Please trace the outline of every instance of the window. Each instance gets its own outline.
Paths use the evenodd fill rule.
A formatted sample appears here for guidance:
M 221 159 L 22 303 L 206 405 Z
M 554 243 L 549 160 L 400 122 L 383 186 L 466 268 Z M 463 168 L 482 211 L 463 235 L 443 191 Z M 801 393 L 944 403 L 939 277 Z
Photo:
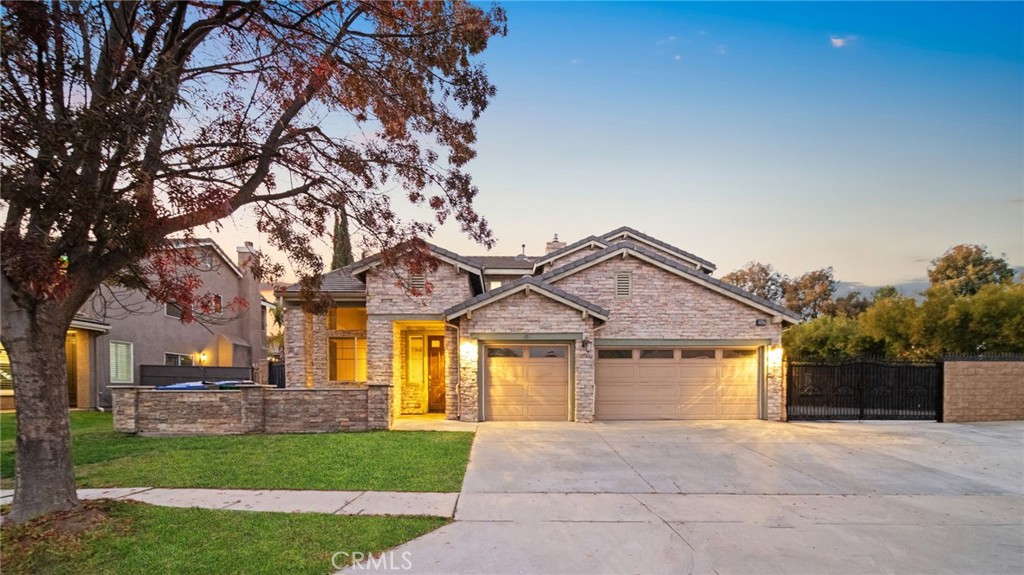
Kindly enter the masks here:
M 330 345 L 329 356 L 329 380 L 334 381 L 367 382 L 366 339 L 362 338 L 332 338 L 328 341 Z
M 640 351 L 639 359 L 673 359 L 673 350 L 669 349 L 645 349 Z
M 487 357 L 491 358 L 498 357 L 511 357 L 520 358 L 524 357 L 524 349 L 520 347 L 487 347 Z
M 0 389 L 13 389 L 13 376 L 9 357 L 5 349 L 0 345 Z
M 715 350 L 711 349 L 703 350 L 697 350 L 683 349 L 681 352 L 681 359 L 715 359 Z
M 756 355 L 756 350 L 727 349 L 724 349 L 722 357 L 724 359 L 741 359 L 750 358 Z
M 365 307 L 350 307 L 336 306 L 329 309 L 327 320 L 327 329 L 332 330 L 362 331 L 366 331 L 367 315 Z
M 502 281 L 500 280 L 489 280 L 488 284 L 488 288 L 489 290 L 493 290 L 498 288 L 502 285 Z
M 563 346 L 556 346 L 554 347 L 533 347 L 529 349 L 529 354 L 531 358 L 565 358 L 567 348 Z
M 187 354 L 165 353 L 165 365 L 170 366 L 190 366 L 194 365 L 194 360 L 192 355 Z
M 632 349 L 598 349 L 598 359 L 632 359 Z
M 114 341 L 110 343 L 110 379 L 111 383 L 133 383 L 133 347 L 132 343 L 126 342 L 118 342 Z
M 410 288 L 422 292 L 425 290 L 426 284 L 426 279 L 424 274 L 413 274 L 410 278 Z
M 632 289 L 632 272 L 617 272 L 615 275 L 615 296 L 630 296 Z
M 181 319 L 183 314 L 183 311 L 181 307 L 175 304 L 171 303 L 165 303 L 165 315 L 172 318 Z
M 221 295 L 217 294 L 213 296 L 213 309 L 214 313 L 218 315 L 222 314 L 223 308 L 222 303 L 222 299 Z

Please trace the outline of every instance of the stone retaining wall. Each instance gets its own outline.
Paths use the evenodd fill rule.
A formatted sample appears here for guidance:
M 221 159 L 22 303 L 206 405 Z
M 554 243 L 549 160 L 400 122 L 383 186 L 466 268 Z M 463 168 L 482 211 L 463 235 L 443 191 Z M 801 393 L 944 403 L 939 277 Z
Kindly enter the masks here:
M 1024 420 L 1024 361 L 945 361 L 944 366 L 944 422 L 968 422 Z
M 114 430 L 127 433 L 216 435 L 251 433 L 292 433 L 358 431 L 389 429 L 393 420 L 390 407 L 392 386 L 384 384 L 331 388 L 296 388 L 280 389 L 263 385 L 243 385 L 235 390 L 171 391 L 139 386 L 112 387 L 114 420 Z

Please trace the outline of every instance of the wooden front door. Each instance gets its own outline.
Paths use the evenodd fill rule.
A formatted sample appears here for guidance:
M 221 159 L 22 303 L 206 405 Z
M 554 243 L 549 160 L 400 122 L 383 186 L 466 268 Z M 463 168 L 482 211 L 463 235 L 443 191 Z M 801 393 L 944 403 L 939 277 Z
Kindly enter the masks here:
M 68 332 L 66 335 L 65 345 L 66 361 L 66 382 L 68 391 L 70 407 L 77 407 L 78 378 L 77 359 L 77 339 L 76 332 Z
M 444 413 L 446 388 L 445 381 L 445 349 L 443 336 L 428 336 L 427 340 L 428 352 L 428 412 Z

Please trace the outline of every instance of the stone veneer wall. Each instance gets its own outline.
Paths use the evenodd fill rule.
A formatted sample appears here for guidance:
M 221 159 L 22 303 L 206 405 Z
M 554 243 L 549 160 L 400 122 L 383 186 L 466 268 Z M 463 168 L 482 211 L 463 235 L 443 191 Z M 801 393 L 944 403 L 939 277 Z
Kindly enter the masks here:
M 214 435 L 252 433 L 290 433 L 360 431 L 390 429 L 393 416 L 390 408 L 392 389 L 390 385 L 371 384 L 357 387 L 279 389 L 261 385 L 246 385 L 237 390 L 183 391 L 157 391 L 150 387 L 132 386 L 111 387 L 113 395 L 114 429 L 119 432 L 149 434 L 185 434 Z
M 441 263 L 436 271 L 426 273 L 426 280 L 431 286 L 431 293 L 413 296 L 402 285 L 398 285 L 400 275 L 404 273 L 401 268 L 378 268 L 368 271 L 366 275 L 367 303 L 367 314 L 441 314 L 444 310 L 472 297 L 469 279 L 469 272 L 456 270 L 452 265 Z
M 554 285 L 611 311 L 611 317 L 600 333 L 600 338 L 645 339 L 763 339 L 777 345 L 781 342 L 781 324 L 771 324 L 771 315 L 633 257 L 616 257 L 556 281 Z M 616 272 L 632 272 L 632 296 L 615 296 L 614 281 Z M 755 326 L 758 319 L 766 320 L 766 326 Z
M 945 422 L 971 422 L 1024 420 L 1024 361 L 945 361 L 944 366 L 944 381 L 943 418 Z
M 579 335 L 574 344 L 575 394 L 575 420 L 582 422 L 594 421 L 594 352 L 583 350 L 581 342 L 583 338 L 594 341 L 593 318 L 584 319 L 581 312 L 536 293 L 529 294 L 517 293 L 475 311 L 470 319 L 463 316 L 460 320 L 461 337 L 460 350 L 465 343 L 465 351 L 460 358 L 459 382 L 462 397 L 461 416 L 462 421 L 478 421 L 479 371 L 482 367 L 478 353 L 479 341 L 473 338 L 472 334 L 535 334 L 541 338 L 545 333 L 554 334 L 572 333 Z

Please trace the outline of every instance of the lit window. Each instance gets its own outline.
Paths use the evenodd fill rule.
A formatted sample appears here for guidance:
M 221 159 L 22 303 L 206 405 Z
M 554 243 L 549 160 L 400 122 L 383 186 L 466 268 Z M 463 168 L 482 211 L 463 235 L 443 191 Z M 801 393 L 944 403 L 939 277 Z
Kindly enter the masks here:
M 615 296 L 631 296 L 632 280 L 632 272 L 617 272 L 615 275 Z
M 131 342 L 110 342 L 110 379 L 112 383 L 133 383 L 133 346 Z
M 366 308 L 362 307 L 346 307 L 336 306 L 328 309 L 327 320 L 327 329 L 332 330 L 362 331 L 366 330 L 367 317 Z
M 170 366 L 190 366 L 194 365 L 194 360 L 192 356 L 187 354 L 165 353 L 165 365 Z
M 213 309 L 214 313 L 219 315 L 222 314 L 223 309 L 222 306 L 222 296 L 218 294 L 213 296 Z
M 502 281 L 500 280 L 490 280 L 488 283 L 488 290 L 492 290 L 496 289 L 502 285 Z
M 331 338 L 330 342 L 329 359 L 329 380 L 334 381 L 340 381 L 363 382 L 367 381 L 366 364 L 366 340 L 362 338 Z

